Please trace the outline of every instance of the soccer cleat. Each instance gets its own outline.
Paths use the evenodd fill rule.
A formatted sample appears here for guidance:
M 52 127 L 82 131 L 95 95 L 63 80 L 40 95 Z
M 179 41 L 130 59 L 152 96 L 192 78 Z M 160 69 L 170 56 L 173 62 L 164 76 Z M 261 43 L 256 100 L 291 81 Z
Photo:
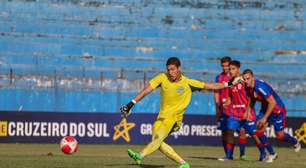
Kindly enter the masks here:
M 129 157 L 131 157 L 139 166 L 141 164 L 142 158 L 140 154 L 140 153 L 132 151 L 134 150 L 129 149 L 128 148 L 128 152 L 127 150 Z
M 190 168 L 190 165 L 188 163 L 184 163 L 180 165 L 179 168 Z
M 225 157 L 223 158 L 218 158 L 218 161 L 226 161 L 233 160 L 233 158 L 229 158 Z
M 245 161 L 250 161 L 250 160 L 246 155 L 242 155 L 241 157 L 240 155 L 240 160 Z
M 301 145 L 298 141 L 294 146 L 294 150 L 295 152 L 299 152 L 301 148 Z
M 267 163 L 273 163 L 273 161 L 277 159 L 278 156 L 276 152 L 275 154 L 271 155 L 268 156 L 265 161 Z
M 265 155 L 261 155 L 259 159 L 259 161 L 266 162 L 268 159 L 269 158 Z

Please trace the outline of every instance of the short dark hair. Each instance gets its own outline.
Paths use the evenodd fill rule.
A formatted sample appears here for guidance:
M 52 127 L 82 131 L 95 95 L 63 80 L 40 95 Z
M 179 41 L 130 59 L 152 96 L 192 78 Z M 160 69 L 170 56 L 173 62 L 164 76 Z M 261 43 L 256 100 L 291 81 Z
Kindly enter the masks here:
M 240 61 L 234 60 L 230 62 L 230 65 L 236 66 L 236 67 L 240 68 L 241 64 Z
M 251 74 L 253 77 L 253 71 L 250 69 L 246 69 L 243 71 L 243 75 L 247 74 Z
M 181 64 L 180 60 L 176 57 L 172 57 L 168 58 L 166 65 L 166 66 L 171 65 L 175 65 L 176 67 L 180 67 L 181 65 Z
M 230 63 L 232 61 L 231 57 L 227 56 L 225 56 L 221 58 L 220 61 L 221 64 L 228 62 Z

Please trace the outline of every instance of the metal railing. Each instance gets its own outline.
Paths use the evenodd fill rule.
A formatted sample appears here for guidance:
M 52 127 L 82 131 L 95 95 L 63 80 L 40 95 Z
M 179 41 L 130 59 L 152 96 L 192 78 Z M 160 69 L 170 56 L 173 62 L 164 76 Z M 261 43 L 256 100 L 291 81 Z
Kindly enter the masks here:
M 104 68 L 67 66 L 58 68 L 53 66 L 35 67 L 37 66 L 20 66 L 16 65 L 12 66 L 0 66 L 0 85 L 5 88 L 37 89 L 51 89 L 58 88 L 70 90 L 80 90 L 84 91 L 91 90 L 117 91 L 128 92 L 138 91 L 142 89 L 149 79 L 150 79 L 157 74 L 165 70 L 152 68 L 142 69 L 120 68 Z M 266 80 L 273 85 L 273 86 L 277 91 L 289 96 L 300 95 L 306 96 L 306 77 L 298 74 L 283 74 L 279 73 L 265 73 L 257 74 L 257 77 Z M 189 77 L 207 82 L 214 81 L 216 74 L 217 76 L 218 71 L 212 70 L 185 70 L 184 74 Z
M 4 66 L 0 66 L 0 81 L 1 89 L 23 89 L 35 91 L 44 90 L 56 90 L 61 89 L 67 91 L 85 92 L 89 91 L 116 92 L 120 98 L 121 93 L 128 92 L 139 92 L 153 76 L 163 71 L 160 69 L 135 69 L 121 68 L 117 69 L 111 68 L 69 67 L 54 68 L 45 66 L 44 68 L 19 66 L 20 67 Z M 302 103 L 305 98 L 306 101 L 306 80 L 302 77 L 294 76 L 290 76 L 282 78 L 277 78 L 278 75 L 260 74 L 258 77 L 271 81 L 274 89 L 287 99 L 297 100 L 296 96 L 302 97 L 303 100 L 298 100 Z M 212 81 L 217 74 L 217 71 L 199 70 L 201 71 L 190 71 L 188 70 L 183 72 L 189 77 L 205 81 Z M 306 110 L 297 108 L 293 106 L 287 111 L 294 112 L 300 115 L 304 114 Z

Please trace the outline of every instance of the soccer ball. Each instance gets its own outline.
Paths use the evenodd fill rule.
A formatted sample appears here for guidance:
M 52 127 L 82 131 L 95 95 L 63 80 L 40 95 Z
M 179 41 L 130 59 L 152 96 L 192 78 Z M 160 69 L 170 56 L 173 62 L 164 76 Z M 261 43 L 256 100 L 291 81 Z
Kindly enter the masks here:
M 78 147 L 78 143 L 77 141 L 74 137 L 70 136 L 65 136 L 67 137 L 62 138 L 60 142 L 60 148 L 63 153 L 67 154 L 71 154 L 77 152 Z

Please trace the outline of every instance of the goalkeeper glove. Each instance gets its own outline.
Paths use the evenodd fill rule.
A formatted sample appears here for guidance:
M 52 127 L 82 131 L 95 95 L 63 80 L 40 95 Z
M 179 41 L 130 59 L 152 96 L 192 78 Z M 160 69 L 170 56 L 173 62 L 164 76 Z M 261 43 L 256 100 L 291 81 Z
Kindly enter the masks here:
M 125 117 L 129 115 L 130 115 L 131 111 L 131 108 L 137 103 L 135 102 L 137 101 L 133 100 L 131 101 L 127 104 L 121 107 L 120 110 L 123 116 Z
M 232 78 L 230 81 L 225 84 L 225 86 L 230 87 L 231 87 L 236 84 L 241 83 L 245 80 L 242 79 L 242 77 L 235 77 L 237 78 Z

